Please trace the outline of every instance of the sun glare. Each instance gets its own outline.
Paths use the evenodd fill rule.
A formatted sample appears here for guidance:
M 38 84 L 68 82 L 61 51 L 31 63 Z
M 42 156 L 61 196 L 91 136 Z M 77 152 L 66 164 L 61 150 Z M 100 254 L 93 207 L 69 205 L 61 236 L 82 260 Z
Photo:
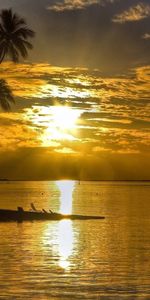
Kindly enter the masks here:
M 66 140 L 71 141 L 75 140 L 74 134 L 77 127 L 76 124 L 78 117 L 83 113 L 79 110 L 70 108 L 66 106 L 54 106 L 49 109 L 48 107 L 48 114 L 50 115 L 50 119 L 47 123 L 47 125 L 41 138 L 42 140 L 43 145 L 49 146 L 47 145 L 51 144 L 51 141 L 57 141 Z
M 75 128 L 75 125 L 77 120 L 81 113 L 81 111 L 77 110 L 72 110 L 74 109 L 64 106 L 56 106 L 51 108 L 52 116 L 52 120 L 56 127 L 61 129 L 63 130 L 67 129 L 71 129 Z
M 82 114 L 82 110 L 76 109 L 74 109 L 68 106 L 63 106 L 58 105 L 54 106 L 50 106 L 48 107 L 42 106 L 35 106 L 31 108 L 33 109 L 26 109 L 25 114 L 25 119 L 26 119 L 32 122 L 35 126 L 36 127 L 40 127 L 41 131 L 39 136 L 39 140 L 41 141 L 43 146 L 53 146 L 55 141 L 59 141 L 66 140 L 71 141 L 76 140 L 75 133 L 77 129 L 77 121 L 81 114 Z

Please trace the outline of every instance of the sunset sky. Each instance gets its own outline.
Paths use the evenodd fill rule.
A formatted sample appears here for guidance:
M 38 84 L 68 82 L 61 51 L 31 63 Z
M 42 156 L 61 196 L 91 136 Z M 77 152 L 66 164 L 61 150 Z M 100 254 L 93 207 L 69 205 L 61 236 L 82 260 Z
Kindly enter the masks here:
M 0 0 L 0 9 L 12 7 L 13 11 L 24 17 L 29 25 L 36 33 L 36 37 L 33 42 L 34 48 L 30 53 L 27 61 L 21 61 L 18 65 L 6 60 L 0 65 L 0 78 L 6 79 L 13 92 L 16 104 L 12 108 L 12 112 L 8 113 L 0 112 L 0 178 L 19 179 L 57 179 L 62 178 L 85 179 L 133 180 L 150 179 L 150 41 L 150 1 L 126 0 L 58 0 Z

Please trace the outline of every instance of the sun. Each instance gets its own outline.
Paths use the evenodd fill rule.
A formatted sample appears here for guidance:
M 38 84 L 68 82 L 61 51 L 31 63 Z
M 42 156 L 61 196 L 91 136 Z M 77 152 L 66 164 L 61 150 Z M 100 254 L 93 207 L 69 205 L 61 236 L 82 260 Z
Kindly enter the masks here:
M 58 147 L 63 140 L 68 141 L 72 141 L 77 140 L 76 135 L 76 134 L 78 127 L 77 121 L 80 117 L 83 112 L 83 110 L 61 105 L 49 106 L 40 106 L 36 105 L 29 109 L 26 109 L 25 112 L 24 118 L 33 124 L 33 126 L 36 131 L 36 128 L 40 129 L 40 133 L 39 133 L 38 137 L 37 137 L 43 147 Z
M 38 140 L 41 142 L 42 146 L 47 147 L 51 146 L 52 147 L 56 147 L 60 145 L 61 141 L 65 140 L 66 141 L 72 141 L 77 140 L 76 135 L 76 134 L 78 127 L 77 121 L 83 112 L 82 110 L 70 107 L 68 106 L 57 105 L 53 106 L 33 106 L 32 108 L 28 109 L 25 110 L 25 114 L 24 118 L 29 121 L 34 125 L 35 131 L 37 127 L 39 130 L 40 128 L 40 132 L 38 136 Z
M 65 131 L 66 130 L 70 130 L 74 128 L 75 128 L 77 119 L 81 115 L 81 111 L 70 108 L 66 106 L 56 106 L 51 108 L 52 116 L 52 121 L 55 127 Z
M 45 113 L 47 121 L 47 125 L 43 132 L 42 136 L 41 137 L 42 145 L 45 146 L 52 146 L 57 140 L 57 143 L 62 141 L 63 140 L 68 141 L 72 141 L 76 140 L 75 135 L 75 133 L 77 129 L 77 124 L 76 124 L 78 119 L 82 113 L 82 111 L 78 109 L 74 109 L 70 107 L 66 106 L 54 106 L 46 109 Z

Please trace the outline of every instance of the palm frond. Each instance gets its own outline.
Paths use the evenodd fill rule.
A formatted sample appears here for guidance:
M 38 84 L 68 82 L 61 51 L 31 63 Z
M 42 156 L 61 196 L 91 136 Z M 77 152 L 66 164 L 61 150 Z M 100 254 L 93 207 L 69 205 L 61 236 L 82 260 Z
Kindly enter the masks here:
M 3 11 L 2 9 L 0 16 L 1 20 L 0 27 L 0 64 L 4 57 L 8 55 L 14 62 L 18 62 L 19 60 L 19 56 L 26 58 L 28 54 L 28 49 L 32 49 L 33 47 L 31 43 L 29 43 L 28 39 L 34 37 L 35 35 L 34 31 L 29 28 L 28 27 L 25 20 L 17 15 L 16 13 L 13 13 L 11 9 L 4 9 Z
M 18 63 L 19 61 L 19 53 L 16 48 L 14 44 L 10 44 L 9 46 L 8 53 L 14 63 Z
M 18 51 L 24 59 L 25 58 L 28 56 L 28 53 L 25 45 L 23 41 L 23 40 L 18 39 L 18 41 L 16 38 L 14 45 L 15 45 L 16 51 Z
M 25 39 L 32 38 L 35 36 L 35 32 L 27 27 L 27 26 L 23 27 L 17 28 L 16 29 L 13 33 L 15 35 L 25 38 Z
M 0 79 L 0 104 L 1 108 L 5 111 L 10 111 L 11 109 L 11 104 L 14 103 L 15 103 L 14 98 L 12 92 L 10 88 L 4 79 Z

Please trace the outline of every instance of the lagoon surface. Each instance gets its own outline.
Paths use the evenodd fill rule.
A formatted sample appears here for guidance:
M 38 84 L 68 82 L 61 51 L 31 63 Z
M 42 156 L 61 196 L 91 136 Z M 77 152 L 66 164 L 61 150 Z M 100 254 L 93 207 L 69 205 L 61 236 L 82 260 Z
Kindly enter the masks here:
M 102 215 L 106 216 L 106 220 L 74 220 L 25 222 L 21 223 L 14 222 L 0 223 L 0 299 L 6 300 L 29 299 L 43 300 L 72 299 L 150 299 L 150 182 L 87 182 L 67 181 L 23 182 L 19 181 L 7 182 L 0 181 L 0 208 L 10 208 L 14 209 L 18 206 L 22 206 L 26 209 L 30 209 L 30 203 L 33 202 L 38 209 L 44 208 L 63 213 Z

